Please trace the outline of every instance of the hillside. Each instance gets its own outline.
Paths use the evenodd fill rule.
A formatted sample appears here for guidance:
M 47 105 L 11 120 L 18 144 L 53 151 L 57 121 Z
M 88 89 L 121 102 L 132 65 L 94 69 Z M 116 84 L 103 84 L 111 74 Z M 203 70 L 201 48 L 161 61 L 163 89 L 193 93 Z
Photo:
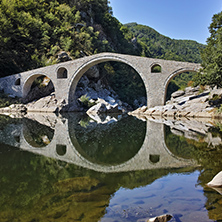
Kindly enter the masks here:
M 150 55 L 150 57 L 170 60 L 183 61 L 190 62 L 199 63 L 201 62 L 200 51 L 202 49 L 205 47 L 204 45 L 192 40 L 178 40 L 172 39 L 163 35 L 162 35 L 152 28 L 148 26 L 142 25 L 135 23 L 127 23 L 129 24 L 125 24 L 125 25 L 133 34 L 137 39 L 138 40 L 144 43 L 145 43 L 148 48 Z

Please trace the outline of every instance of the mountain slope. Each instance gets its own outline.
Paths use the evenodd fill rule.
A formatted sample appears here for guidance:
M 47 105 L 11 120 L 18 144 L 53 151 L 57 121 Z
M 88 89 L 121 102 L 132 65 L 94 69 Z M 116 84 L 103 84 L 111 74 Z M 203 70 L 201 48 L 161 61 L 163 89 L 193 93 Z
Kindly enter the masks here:
M 162 35 L 153 29 L 147 26 L 138 24 L 136 23 L 127 23 L 129 24 L 125 24 L 125 25 L 133 34 L 137 39 L 137 40 L 142 42 L 145 43 L 148 48 L 151 57 L 156 58 L 171 60 L 191 62 L 198 63 L 201 63 L 200 50 L 205 47 L 204 45 L 192 40 L 178 40 L 172 39 L 163 35 Z

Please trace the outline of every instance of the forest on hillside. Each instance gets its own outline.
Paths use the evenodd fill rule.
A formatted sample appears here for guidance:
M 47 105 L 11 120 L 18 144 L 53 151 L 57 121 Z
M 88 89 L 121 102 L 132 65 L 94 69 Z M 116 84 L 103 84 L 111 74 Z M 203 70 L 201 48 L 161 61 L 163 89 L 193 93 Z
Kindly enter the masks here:
M 136 55 L 140 55 L 143 53 L 146 57 L 146 46 L 138 43 L 136 47 L 130 42 L 134 35 L 114 17 L 112 15 L 112 11 L 108 4 L 108 0 L 55 0 L 51 1 L 47 0 L 11 0 L 13 1 L 2 0 L 0 3 L 0 64 L 1 76 L 4 76 L 35 68 L 53 64 L 60 62 L 57 56 L 59 52 L 64 51 L 68 53 L 71 59 L 79 58 L 83 56 L 95 54 L 101 52 L 116 52 Z
M 0 55 L 0 64 L 1 76 L 5 76 L 23 71 L 60 62 L 58 59 L 58 53 L 64 51 L 68 53 L 71 59 L 79 58 L 83 56 L 90 55 L 102 52 L 115 52 L 134 55 L 176 60 L 194 62 L 200 62 L 200 56 L 199 49 L 202 45 L 193 41 L 179 40 L 173 40 L 161 35 L 151 28 L 134 23 L 126 25 L 121 24 L 112 14 L 112 10 L 107 0 L 55 0 L 51 1 L 47 0 L 11 0 L 13 1 L 2 0 L 0 3 L 0 44 L 1 48 Z
M 135 23 L 129 23 L 125 25 L 133 34 L 137 40 L 143 43 L 148 47 L 149 55 L 150 57 L 155 58 L 170 60 L 181 61 L 186 62 L 201 63 L 201 56 L 200 52 L 206 47 L 204 45 L 192 40 L 178 40 L 172 39 L 161 34 L 152 28 L 144 25 L 139 24 Z M 170 83 L 168 88 L 167 95 L 167 100 L 170 99 L 170 95 L 175 91 L 179 89 L 183 89 L 189 85 L 196 74 L 196 73 L 192 72 L 187 73 L 182 73 L 174 78 Z
M 152 28 L 148 27 L 149 26 L 142 25 L 135 23 L 127 23 L 129 24 L 125 24 L 125 25 L 133 34 L 138 40 L 144 43 L 145 43 L 148 48 L 150 55 L 150 57 L 155 58 L 171 60 L 182 61 L 197 63 L 201 63 L 200 50 L 204 48 L 205 47 L 204 45 L 192 40 L 178 40 L 172 39 L 163 35 L 162 35 Z

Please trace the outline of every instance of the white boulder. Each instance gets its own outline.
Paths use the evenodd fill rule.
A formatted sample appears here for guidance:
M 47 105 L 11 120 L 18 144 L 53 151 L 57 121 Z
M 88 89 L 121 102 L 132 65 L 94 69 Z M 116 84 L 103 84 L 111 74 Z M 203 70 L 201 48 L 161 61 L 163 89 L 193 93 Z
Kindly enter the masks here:
M 213 187 L 222 187 L 222 171 L 221 171 L 208 183 L 207 184 L 208 186 Z
M 151 218 L 146 222 L 166 222 L 170 220 L 171 220 L 172 216 L 168 214 L 163 215 L 152 218 Z

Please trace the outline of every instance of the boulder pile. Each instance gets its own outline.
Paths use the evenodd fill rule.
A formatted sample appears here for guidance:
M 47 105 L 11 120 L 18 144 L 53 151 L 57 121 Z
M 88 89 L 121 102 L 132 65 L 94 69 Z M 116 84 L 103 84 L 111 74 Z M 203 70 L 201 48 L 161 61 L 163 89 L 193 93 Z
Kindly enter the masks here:
M 103 99 L 99 98 L 95 101 L 96 104 L 87 110 L 86 114 L 94 114 L 92 115 L 103 113 L 121 113 L 125 112 L 125 110 L 123 106 L 121 101 L 117 101 L 111 97 L 108 97 L 107 101 Z

